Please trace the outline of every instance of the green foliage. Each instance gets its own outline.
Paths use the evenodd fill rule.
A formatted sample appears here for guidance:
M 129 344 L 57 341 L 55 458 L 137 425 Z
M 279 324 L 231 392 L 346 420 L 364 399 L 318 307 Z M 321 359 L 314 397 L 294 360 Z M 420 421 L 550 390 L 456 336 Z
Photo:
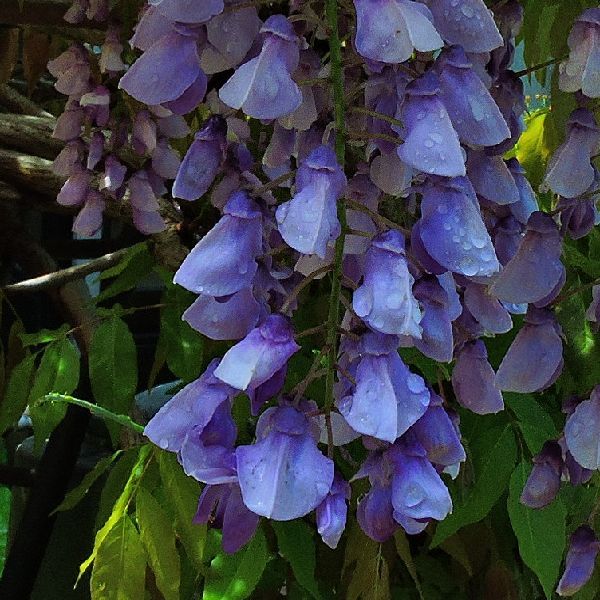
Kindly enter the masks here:
M 354 523 L 348 535 L 343 571 L 349 583 L 346 596 L 347 600 L 390 600 L 389 568 L 386 560 L 382 553 L 381 545 L 367 537 Z
M 101 323 L 94 332 L 89 353 L 89 372 L 92 389 L 96 402 L 101 406 L 113 412 L 126 414 L 130 409 L 137 386 L 137 349 L 132 335 L 126 323 L 121 319 L 113 315 Z M 114 439 L 119 430 L 112 427 L 111 431 Z
M 319 600 L 321 597 L 315 577 L 316 562 L 315 557 L 315 543 L 312 528 L 302 521 L 297 520 L 289 522 L 273 522 L 272 526 L 276 533 L 279 550 L 281 554 L 291 565 L 295 578 L 302 587 L 310 593 L 313 598 Z
M 15 366 L 11 373 L 7 383 L 4 395 L 0 404 L 0 433 L 4 432 L 10 427 L 16 423 L 26 408 L 28 400 L 35 367 L 35 356 L 30 354 L 25 356 L 22 361 Z
M 221 551 L 212 560 L 206 575 L 206 579 L 203 592 L 203 600 L 242 600 L 250 596 L 258 583 L 267 564 L 269 557 L 265 535 L 260 527 L 254 537 L 246 546 L 233 555 L 229 555 Z
M 166 306 L 161 311 L 161 327 L 159 344 L 164 347 L 167 365 L 173 374 L 185 381 L 191 381 L 199 376 L 203 366 L 202 357 L 202 336 L 182 320 L 182 314 L 188 308 L 195 298 L 193 294 L 176 285 L 169 284 L 163 296 L 163 301 Z
M 508 392 L 504 393 L 505 406 L 516 416 L 516 423 L 532 455 L 538 453 L 546 441 L 557 438 L 558 432 L 556 427 L 551 417 L 548 413 L 549 409 L 548 403 L 542 407 L 535 397 L 529 394 L 519 394 Z
M 67 494 L 62 502 L 53 512 L 58 512 L 70 510 L 74 507 L 86 496 L 93 485 L 101 478 L 123 452 L 118 451 L 102 459 L 95 465 L 93 469 L 86 473 L 79 484 Z
M 92 572 L 90 589 L 92 600 L 145 600 L 145 582 L 146 558 L 140 535 L 129 517 L 124 513 L 113 525 L 103 538 L 98 548 Z
M 45 349 L 35 375 L 29 395 L 30 413 L 34 428 L 36 445 L 40 446 L 63 418 L 66 412 L 66 405 L 60 404 L 49 404 L 41 405 L 36 403 L 50 392 L 55 392 L 69 394 L 73 392 L 78 385 L 80 373 L 80 360 L 78 351 L 69 339 L 63 338 L 48 344 Z
M 561 501 L 557 500 L 543 509 L 531 509 L 521 504 L 519 499 L 531 468 L 527 463 L 522 462 L 517 465 L 510 479 L 510 484 L 508 500 L 508 509 L 512 526 L 518 541 L 520 554 L 525 564 L 536 574 L 540 581 L 547 598 L 551 598 L 558 576 L 566 540 L 566 511 Z
M 174 455 L 166 452 L 161 452 L 158 459 L 161 481 L 164 491 L 165 506 L 173 521 L 176 533 L 183 545 L 190 561 L 198 571 L 202 571 L 204 567 L 203 563 L 206 538 L 206 527 L 192 523 L 196 511 L 200 488 L 196 481 L 184 474 Z
M 464 497 L 454 497 L 454 510 L 446 519 L 437 525 L 434 537 L 431 544 L 432 549 L 440 545 L 444 540 L 466 525 L 477 522 L 485 517 L 504 492 L 517 458 L 517 448 L 514 434 L 511 425 L 506 424 L 484 430 L 470 443 L 470 452 L 473 463 L 474 477 L 473 485 L 466 490 Z
M 145 471 L 152 456 L 152 446 L 148 444 L 140 447 L 135 464 L 133 466 L 126 483 L 121 493 L 112 507 L 112 511 L 105 522 L 96 534 L 93 549 L 91 555 L 80 566 L 78 580 L 92 564 L 96 560 L 99 551 L 105 539 L 111 531 L 128 513 L 129 506 L 138 488 Z
M 179 600 L 180 576 L 180 558 L 176 548 L 176 541 L 171 520 L 168 514 L 146 489 L 142 487 L 136 497 L 136 516 L 142 542 L 150 565 L 155 575 L 156 585 L 166 600 Z
M 102 281 L 113 278 L 115 279 L 95 299 L 96 303 L 100 303 L 115 296 L 132 289 L 144 278 L 151 272 L 154 265 L 154 260 L 148 248 L 148 244 L 142 243 L 132 247 L 126 257 L 113 267 L 103 272 L 98 278 Z

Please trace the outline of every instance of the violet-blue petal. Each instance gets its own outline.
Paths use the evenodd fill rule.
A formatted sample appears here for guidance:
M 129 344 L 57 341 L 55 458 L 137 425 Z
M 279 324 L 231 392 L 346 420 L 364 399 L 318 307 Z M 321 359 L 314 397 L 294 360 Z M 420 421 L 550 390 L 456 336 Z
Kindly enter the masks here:
M 534 191 L 525 174 L 525 171 L 519 162 L 516 158 L 510 158 L 506 163 L 513 177 L 519 193 L 519 200 L 510 206 L 511 213 L 521 223 L 526 224 L 532 213 L 539 210 L 537 198 Z
M 411 427 L 411 431 L 425 450 L 429 461 L 438 465 L 449 466 L 464 461 L 466 457 L 465 452 L 455 427 L 447 412 L 443 407 L 441 398 L 435 393 L 430 391 L 431 401 L 424 415 Z
M 374 330 L 383 333 L 395 335 L 406 335 L 421 338 L 421 329 L 419 325 L 421 314 L 418 304 L 412 293 L 413 277 L 409 271 L 402 234 L 395 230 L 390 230 L 374 238 L 367 252 L 363 283 L 353 294 L 353 307 L 357 315 Z
M 223 11 L 224 5 L 223 0 L 204 0 L 200 3 L 195 0 L 150 0 L 149 4 L 156 7 L 156 10 L 170 21 L 192 24 L 202 23 L 208 21 L 214 16 L 219 14 Z
M 600 79 L 598 74 L 600 70 L 600 10 L 596 8 L 590 8 L 582 13 L 575 22 L 568 38 L 570 53 L 568 60 L 559 65 L 559 85 L 561 90 L 568 92 L 574 92 L 581 90 L 584 95 L 590 98 L 600 98 Z
M 525 236 L 522 240 L 516 255 L 507 263 L 490 288 L 490 293 L 501 301 L 512 303 L 532 303 L 537 302 L 551 293 L 563 277 L 565 268 L 560 259 L 562 248 L 562 240 L 557 226 L 550 215 L 540 212 L 534 212 L 528 222 Z
M 538 509 L 545 507 L 555 499 L 560 489 L 561 477 L 563 467 L 562 450 L 559 444 L 555 441 L 548 441 L 544 445 L 540 453 L 533 457 L 533 468 L 526 482 L 520 498 L 521 503 L 531 508 Z
M 519 190 L 512 174 L 501 156 L 489 156 L 484 152 L 471 150 L 468 155 L 467 170 L 468 176 L 478 195 L 493 203 L 500 205 L 512 205 L 520 200 Z
M 219 96 L 222 102 L 235 109 L 241 109 L 249 116 L 259 119 L 275 119 L 293 112 L 302 104 L 302 92 L 291 77 L 291 72 L 297 67 L 299 60 L 299 49 L 296 40 L 290 41 L 279 36 L 267 34 L 260 55 L 239 66 L 234 74 L 220 89 Z
M 315 440 L 307 433 L 296 435 L 286 434 L 273 429 L 269 434 L 260 441 L 252 445 L 238 447 L 236 451 L 238 475 L 244 503 L 252 512 L 276 520 L 290 520 L 304 516 L 314 509 L 325 499 L 333 483 L 334 471 L 333 461 L 325 456 L 318 450 Z
M 225 355 L 215 371 L 215 376 L 235 388 L 241 390 L 246 390 L 251 387 L 255 388 L 267 381 L 280 369 L 284 366 L 292 355 L 300 349 L 294 340 L 292 327 L 289 321 L 280 314 L 269 315 L 263 324 L 253 330 L 240 342 L 231 348 Z
M 218 407 L 229 399 L 234 390 L 216 379 L 213 374 L 215 368 L 218 361 L 211 362 L 204 374 L 198 379 L 187 385 L 164 405 L 145 427 L 144 435 L 161 448 L 178 453 L 189 430 L 193 427 L 204 427 L 209 423 Z
M 463 0 L 459 3 L 454 0 L 424 0 L 425 4 L 429 7 L 433 15 L 436 28 L 444 39 L 451 44 L 456 44 L 462 46 L 466 52 L 478 53 L 491 51 L 501 46 L 504 41 L 494 21 L 493 15 L 482 0 Z
M 458 403 L 477 414 L 487 414 L 501 412 L 504 407 L 502 394 L 495 381 L 495 374 L 488 360 L 485 345 L 480 339 L 464 346 L 458 354 L 455 366 L 452 375 L 452 383 Z
M 443 41 L 433 26 L 431 13 L 423 6 L 410 0 L 354 0 L 357 17 L 356 47 L 359 53 L 366 58 L 376 61 L 393 64 L 404 62 L 410 58 L 414 50 L 425 52 L 436 50 L 443 46 Z
M 453 125 L 461 140 L 468 144 L 479 146 L 493 146 L 500 143 L 510 137 L 510 130 L 497 105 L 481 80 L 472 68 L 472 64 L 466 56 L 464 50 L 459 46 L 455 46 L 443 52 L 438 60 L 439 66 L 440 96 L 449 115 Z M 460 9 L 456 6 L 453 14 L 460 14 Z
M 580 108 L 572 113 L 567 124 L 567 139 L 555 152 L 548 164 L 544 180 L 544 184 L 557 194 L 570 199 L 584 194 L 594 181 L 595 172 L 590 159 L 597 151 L 600 140 L 600 130 L 593 115 L 588 109 Z
M 337 547 L 342 534 L 345 528 L 347 515 L 347 500 L 349 500 L 351 491 L 348 483 L 336 472 L 334 476 L 334 480 L 330 491 L 326 497 L 316 509 L 316 519 L 318 532 L 326 545 L 333 549 Z
M 452 510 L 452 503 L 449 492 L 438 473 L 426 457 L 421 446 L 420 451 L 414 451 L 414 445 L 420 445 L 416 442 L 392 447 L 388 452 L 390 459 L 394 466 L 394 472 L 392 482 L 392 502 L 394 510 L 394 518 L 398 521 L 398 516 L 401 515 L 413 520 L 433 519 L 442 521 Z
M 183 314 L 182 318 L 193 328 L 209 338 L 215 340 L 237 340 L 246 336 L 257 324 L 260 314 L 260 305 L 255 298 L 250 288 L 244 288 L 232 295 L 222 298 L 215 298 L 201 293 L 194 302 Z
M 75 219 L 72 228 L 73 232 L 79 235 L 90 237 L 96 234 L 101 228 L 103 220 L 103 214 L 106 204 L 102 194 L 96 191 L 91 191 L 87 196 L 85 203 Z
M 497 372 L 495 381 L 497 386 L 502 390 L 523 393 L 529 393 L 544 389 L 553 383 L 561 369 L 563 362 L 562 353 L 563 349 L 560 328 L 549 311 L 540 311 L 531 308 L 526 317 L 525 324 L 519 332 L 504 357 Z M 537 322 L 527 322 L 533 310 L 536 317 Z
M 447 294 L 436 279 L 421 279 L 415 286 L 414 290 L 415 296 L 423 308 L 423 315 L 420 323 L 422 330 L 421 338 L 414 339 L 415 346 L 428 357 L 440 362 L 450 362 L 452 359 L 454 343 L 451 317 Z
M 357 509 L 357 519 L 361 528 L 369 537 L 377 542 L 383 543 L 392 537 L 398 526 L 393 517 L 393 509 L 391 499 L 391 486 L 373 485 L 369 492 L 359 501 Z
M 236 552 L 248 542 L 253 536 L 259 523 L 259 516 L 247 509 L 242 500 L 239 485 L 233 484 L 209 485 L 205 486 L 199 500 L 197 511 L 193 521 L 197 524 L 205 524 L 212 523 L 223 530 L 222 546 L 225 552 L 232 554 Z
M 229 295 L 250 286 L 257 269 L 256 257 L 262 252 L 262 215 L 256 203 L 244 192 L 237 192 L 232 195 L 224 209 L 224 215 L 216 225 L 198 243 L 182 263 L 174 278 L 174 282 L 193 292 L 207 294 L 217 297 Z
M 468 276 L 489 276 L 498 271 L 499 265 L 494 248 L 482 218 L 478 203 L 471 185 L 465 177 L 451 180 L 435 180 L 424 188 L 421 206 L 421 219 L 419 225 L 420 237 L 427 253 L 438 263 L 453 272 Z
M 214 484 L 230 483 L 238 480 L 235 469 L 235 453 L 234 449 L 218 445 L 212 445 L 206 446 L 193 430 L 186 436 L 179 453 L 179 459 L 186 475 L 190 476 L 203 483 Z
M 172 31 L 154 42 L 150 48 L 135 62 L 120 80 L 119 87 L 139 101 L 150 106 L 177 99 L 197 80 L 200 70 L 196 39 Z
M 407 96 L 402 106 L 400 118 L 404 124 L 406 132 L 403 143 L 397 150 L 399 158 L 406 164 L 426 173 L 449 177 L 463 176 L 466 172 L 464 159 L 458 137 L 445 107 L 439 96 L 439 79 L 431 70 L 424 75 L 410 83 L 406 90 Z
M 321 258 L 325 258 L 328 242 L 335 240 L 342 230 L 337 216 L 336 201 L 342 193 L 346 183 L 345 177 L 336 160 L 334 151 L 326 146 L 318 146 L 302 162 L 297 174 L 296 183 L 298 191 L 291 200 L 282 204 L 277 208 L 276 217 L 279 232 L 288 245 L 304 254 L 315 254 Z
M 511 330 L 513 325 L 511 315 L 506 309 L 496 298 L 489 294 L 486 286 L 475 283 L 470 283 L 465 287 L 464 296 L 464 301 L 465 305 L 471 314 L 482 327 L 490 333 L 499 334 L 505 333 Z
M 582 467 L 592 470 L 600 469 L 600 390 L 596 387 L 589 399 L 582 402 L 578 405 L 573 414 L 568 417 L 565 427 L 565 439 L 567 446 L 573 457 Z
M 196 134 L 193 141 L 180 165 L 173 187 L 173 197 L 188 200 L 195 200 L 204 195 L 212 184 L 224 159 L 227 128 L 225 120 L 219 114 L 209 118 L 204 127 Z
M 600 548 L 600 543 L 597 538 L 595 532 L 587 525 L 581 525 L 571 536 L 566 559 L 564 572 L 560 580 L 556 591 L 561 596 L 565 597 L 572 596 L 584 586 L 591 579 L 595 566 L 596 558 Z
M 366 354 L 359 362 L 356 374 L 356 388 L 352 395 L 342 400 L 339 405 L 339 410 L 354 430 L 381 440 L 392 442 L 409 429 L 425 412 L 429 403 L 430 395 L 421 376 L 411 373 L 395 351 L 392 352 L 378 356 Z
M 178 98 L 164 103 L 165 107 L 174 113 L 180 115 L 185 115 L 197 108 L 201 103 L 206 95 L 208 83 L 208 79 L 205 73 L 200 69 L 195 80 Z

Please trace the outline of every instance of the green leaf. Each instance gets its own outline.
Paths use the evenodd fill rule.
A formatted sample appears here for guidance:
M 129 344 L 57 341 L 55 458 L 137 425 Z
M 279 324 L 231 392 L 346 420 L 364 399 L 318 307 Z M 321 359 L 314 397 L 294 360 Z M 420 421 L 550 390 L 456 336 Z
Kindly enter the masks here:
M 27 355 L 24 359 L 13 368 L 9 377 L 4 396 L 0 405 L 0 434 L 5 432 L 7 429 L 15 424 L 21 416 L 27 405 L 32 380 L 35 367 L 35 355 Z
M 70 329 L 69 325 L 63 324 L 60 328 L 52 330 L 46 329 L 42 329 L 33 333 L 29 333 L 23 332 L 19 335 L 23 346 L 26 347 L 34 345 L 44 344 L 64 338 L 68 333 Z
M 474 464 L 475 478 L 473 486 L 469 489 L 464 500 L 454 499 L 454 509 L 452 514 L 438 524 L 431 545 L 431 549 L 437 547 L 446 539 L 466 525 L 479 521 L 485 517 L 504 492 L 517 458 L 517 448 L 514 434 L 510 425 L 506 424 L 485 431 L 471 443 L 470 447 L 472 459 Z
M 519 139 L 515 149 L 515 155 L 525 170 L 530 183 L 536 188 L 541 184 L 544 176 L 547 162 L 551 156 L 552 150 L 549 146 L 546 129 L 550 123 L 549 118 L 550 113 L 547 109 L 543 109 L 534 113 L 525 120 L 526 128 Z
M 154 260 L 148 248 L 147 244 L 142 243 L 132 247 L 130 253 L 118 264 L 100 274 L 99 279 L 104 280 L 113 277 L 117 278 L 95 298 L 95 303 L 100 303 L 106 300 L 133 288 L 152 271 L 154 264 Z
M 508 503 L 508 510 L 512 527 L 518 540 L 520 555 L 524 562 L 539 578 L 547 598 L 551 598 L 558 577 L 566 540 L 566 529 L 565 525 L 566 515 L 565 507 L 560 500 L 556 500 L 548 506 L 542 509 L 531 509 L 521 504 L 519 499 L 531 468 L 526 462 L 521 462 L 516 468 L 511 476 Z
M 526 443 L 532 455 L 537 454 L 541 449 L 544 443 L 548 440 L 558 438 L 558 433 L 556 427 L 552 419 L 546 410 L 540 406 L 534 396 L 527 394 L 520 394 L 505 392 L 504 397 L 505 404 L 513 412 L 517 419 L 517 423 L 522 433 Z
M 91 555 L 80 566 L 79 570 L 78 581 L 88 568 L 95 560 L 99 550 L 104 540 L 113 528 L 123 517 L 127 515 L 129 505 L 136 493 L 147 466 L 152 455 L 153 446 L 146 444 L 139 448 L 138 457 L 130 473 L 127 481 L 121 493 L 117 499 L 108 518 L 102 527 L 97 531 L 94 542 L 94 546 Z
M 166 600 L 179 600 L 180 576 L 180 560 L 176 545 L 175 535 L 173 529 L 173 524 L 168 515 L 154 497 L 142 487 L 136 497 L 136 515 L 142 541 L 151 567 L 155 576 L 157 587 Z
M 190 477 L 186 476 L 176 458 L 172 453 L 162 451 L 159 455 L 158 461 L 161 479 L 164 489 L 166 507 L 172 518 L 175 526 L 175 530 L 185 549 L 189 559 L 200 572 L 204 569 L 203 561 L 206 538 L 206 526 L 194 524 L 193 519 L 196 513 L 198 500 L 200 493 L 200 487 L 196 481 Z
M 410 548 L 408 538 L 403 530 L 398 530 L 394 535 L 394 540 L 397 552 L 407 569 L 414 583 L 420 599 L 425 600 L 424 597 L 420 581 Z
M 104 458 L 97 462 L 93 469 L 85 474 L 80 483 L 66 495 L 63 501 L 51 514 L 58 512 L 70 510 L 78 504 L 87 494 L 96 481 L 111 467 L 114 462 L 122 453 L 122 451 L 118 451 Z
M 36 403 L 50 392 L 70 394 L 78 385 L 80 373 L 80 358 L 77 350 L 70 340 L 64 338 L 49 344 L 45 350 L 35 376 L 29 397 L 30 413 L 33 423 L 36 445 L 43 443 L 64 417 L 66 412 L 66 405 L 58 404 L 40 405 Z
M 91 343 L 89 357 L 89 372 L 93 395 L 99 405 L 115 413 L 127 414 L 131 406 L 137 386 L 137 351 L 133 337 L 126 323 L 115 315 L 100 324 L 94 333 Z M 116 426 L 109 427 L 114 438 L 119 433 Z
M 382 554 L 381 545 L 367 537 L 358 526 L 353 525 L 349 534 L 344 561 L 344 573 L 350 573 L 350 578 L 345 599 L 350 600 L 390 600 L 389 568 L 386 561 Z
M 161 314 L 161 337 L 165 347 L 167 364 L 172 373 L 187 382 L 197 378 L 201 371 L 203 365 L 202 360 L 202 351 L 203 347 L 202 336 L 182 320 L 182 314 L 194 300 L 194 296 L 186 290 L 176 285 L 170 285 L 164 293 L 163 300 L 166 305 Z
M 203 600 L 242 600 L 249 597 L 260 580 L 269 558 L 265 536 L 261 528 L 258 528 L 252 540 L 243 548 L 232 556 L 221 551 L 211 562 L 206 577 L 203 594 Z
M 312 528 L 302 521 L 296 520 L 287 522 L 272 521 L 272 526 L 276 534 L 280 553 L 291 565 L 294 575 L 299 584 L 309 592 L 316 600 L 321 598 L 315 575 L 316 560 L 315 555 L 315 544 L 312 532 Z
M 589 322 L 585 317 L 586 307 L 581 294 L 574 294 L 567 298 L 557 307 L 556 314 L 566 339 L 564 346 L 565 371 L 570 377 L 571 389 L 560 388 L 565 393 L 588 393 L 600 380 L 600 347 L 597 343 L 596 336 L 592 333 Z M 577 277 L 572 280 L 571 285 L 577 288 L 580 284 L 580 279 Z M 565 377 L 560 384 L 566 384 Z
M 92 600 L 145 600 L 145 582 L 146 558 L 139 534 L 131 520 L 127 515 L 123 515 L 114 524 L 103 539 L 98 549 L 91 576 L 90 589 Z

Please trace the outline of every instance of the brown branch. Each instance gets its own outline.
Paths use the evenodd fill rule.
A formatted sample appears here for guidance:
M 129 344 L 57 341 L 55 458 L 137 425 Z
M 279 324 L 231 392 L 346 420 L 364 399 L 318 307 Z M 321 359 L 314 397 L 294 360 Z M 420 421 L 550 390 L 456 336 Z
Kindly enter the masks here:
M 51 160 L 58 155 L 64 146 L 63 141 L 51 137 L 56 121 L 53 117 L 45 117 L 7 113 L 0 113 L 0 146 Z
M 0 23 L 14 25 L 28 25 L 48 27 L 49 26 L 59 26 L 68 27 L 70 24 L 65 21 L 63 17 L 71 5 L 71 0 L 1 0 L 2 9 L 0 11 Z M 100 28 L 105 27 L 105 25 L 94 22 L 87 21 L 76 25 L 77 28 Z
M 54 118 L 52 114 L 39 107 L 36 103 L 27 98 L 11 87 L 7 84 L 0 84 L 0 104 L 12 112 L 25 115 L 50 118 Z
M 126 256 L 130 249 L 126 248 L 105 255 L 81 265 L 74 266 L 60 270 L 55 271 L 29 279 L 13 284 L 5 286 L 2 291 L 13 294 L 15 293 L 36 292 L 53 288 L 61 287 L 70 282 L 81 279 L 90 274 L 108 269 L 117 264 Z

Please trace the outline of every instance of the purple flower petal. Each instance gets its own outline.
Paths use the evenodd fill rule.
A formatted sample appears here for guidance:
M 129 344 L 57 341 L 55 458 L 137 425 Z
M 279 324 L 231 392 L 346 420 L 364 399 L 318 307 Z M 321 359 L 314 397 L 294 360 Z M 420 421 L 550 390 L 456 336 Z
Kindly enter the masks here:
M 357 17 L 356 48 L 361 55 L 372 60 L 391 64 L 402 63 L 409 59 L 415 49 L 422 52 L 427 52 L 439 49 L 443 46 L 443 41 L 432 24 L 433 19 L 428 9 L 419 3 L 408 0 L 354 0 Z
M 535 212 L 529 219 L 525 236 L 522 240 L 516 255 L 507 263 L 490 288 L 490 293 L 501 301 L 512 303 L 534 303 L 549 295 L 563 278 L 565 269 L 560 259 L 562 248 L 562 241 L 558 228 L 551 217 L 545 213 Z
M 231 348 L 225 355 L 215 371 L 215 376 L 238 390 L 246 390 L 250 388 L 255 388 L 264 383 L 285 365 L 291 356 L 300 349 L 294 340 L 292 326 L 286 318 L 277 314 L 269 316 L 261 326 L 254 329 L 240 342 Z
M 520 498 L 521 503 L 531 508 L 538 509 L 545 507 L 553 501 L 556 497 L 560 488 L 562 470 L 563 468 L 562 449 L 558 443 L 554 441 L 548 441 L 544 445 L 540 453 L 533 458 L 534 466 L 526 482 Z
M 262 49 L 260 55 L 241 65 L 234 74 L 220 89 L 219 96 L 222 102 L 235 109 L 242 109 L 246 115 L 259 119 L 275 119 L 293 112 L 302 104 L 302 94 L 296 83 L 292 80 L 291 74 L 299 64 L 299 49 L 297 39 L 290 24 L 285 28 L 285 34 L 271 33 L 268 24 L 281 15 L 275 15 L 269 18 L 261 30 L 266 33 Z M 282 27 L 279 19 L 277 19 L 278 27 Z
M 600 390 L 595 388 L 589 400 L 585 400 L 578 405 L 574 412 L 567 420 L 565 427 L 565 441 L 570 452 L 579 465 L 587 469 L 595 470 L 600 468 Z
M 431 10 L 436 28 L 448 43 L 460 45 L 467 52 L 479 53 L 491 51 L 503 45 L 503 39 L 494 21 L 493 15 L 482 0 L 437 0 L 424 0 L 424 2 Z
M 244 503 L 249 509 L 257 514 L 277 520 L 289 520 L 301 517 L 313 510 L 324 500 L 332 486 L 334 475 L 333 461 L 322 454 L 317 448 L 316 440 L 307 432 L 298 434 L 284 433 L 273 427 L 261 441 L 249 446 L 239 446 L 236 451 L 238 475 Z M 280 418 L 287 418 L 286 412 L 276 412 L 273 418 L 275 422 Z
M 391 230 L 374 238 L 366 255 L 365 275 L 363 283 L 353 294 L 353 307 L 356 313 L 360 317 L 373 329 L 381 333 L 396 335 L 408 335 L 419 339 L 422 333 L 419 324 L 421 317 L 421 312 L 412 292 L 413 278 L 409 271 L 404 248 L 404 238 L 398 231 Z
M 464 159 L 457 134 L 439 94 L 439 80 L 431 70 L 409 84 L 406 89 L 407 97 L 403 103 L 400 117 L 405 126 L 406 132 L 404 142 L 397 150 L 398 155 L 404 163 L 426 173 L 449 177 L 463 176 L 466 172 Z
M 458 354 L 455 366 L 452 375 L 452 382 L 457 401 L 466 408 L 477 414 L 487 414 L 501 412 L 504 408 L 502 393 L 495 383 L 495 374 L 488 361 L 486 347 L 480 339 L 472 343 L 466 344 Z
M 150 106 L 159 104 L 177 99 L 197 80 L 201 71 L 197 49 L 197 42 L 195 38 L 172 31 L 154 42 L 150 48 L 135 62 L 121 79 L 119 83 L 119 88 L 124 90 L 130 95 L 139 101 Z
M 193 292 L 207 294 L 217 297 L 229 295 L 250 286 L 257 269 L 256 257 L 262 252 L 262 217 L 257 205 L 245 192 L 237 192 L 232 195 L 225 208 L 223 217 L 194 248 L 186 258 L 175 275 L 174 282 Z
M 560 580 L 556 591 L 561 596 L 572 596 L 578 591 L 588 582 L 592 575 L 594 570 L 596 558 L 600 548 L 600 544 L 593 530 L 588 525 L 582 525 L 571 535 L 569 547 L 567 554 L 565 566 L 565 570 Z
M 499 264 L 490 237 L 485 227 L 473 189 L 465 177 L 451 180 L 434 180 L 424 188 L 421 206 L 420 237 L 427 252 L 433 259 L 450 271 L 467 276 L 490 276 L 499 270 Z
M 463 49 L 457 45 L 443 52 L 438 60 L 440 91 L 440 96 L 447 110 L 453 125 L 461 140 L 468 144 L 480 146 L 493 146 L 500 143 L 510 137 L 510 130 L 503 117 L 498 106 L 473 68 Z M 460 9 L 455 7 L 455 14 L 460 13 Z
M 509 348 L 497 372 L 495 381 L 500 390 L 528 393 L 544 389 L 553 383 L 560 372 L 563 363 L 562 354 L 562 340 L 560 334 L 560 329 L 550 312 L 536 309 L 530 309 L 524 325 Z
M 219 14 L 223 11 L 224 5 L 223 0 L 203 0 L 200 3 L 195 0 L 149 0 L 149 4 L 156 7 L 156 10 L 170 21 L 193 24 L 202 23 L 208 21 L 214 16 Z

